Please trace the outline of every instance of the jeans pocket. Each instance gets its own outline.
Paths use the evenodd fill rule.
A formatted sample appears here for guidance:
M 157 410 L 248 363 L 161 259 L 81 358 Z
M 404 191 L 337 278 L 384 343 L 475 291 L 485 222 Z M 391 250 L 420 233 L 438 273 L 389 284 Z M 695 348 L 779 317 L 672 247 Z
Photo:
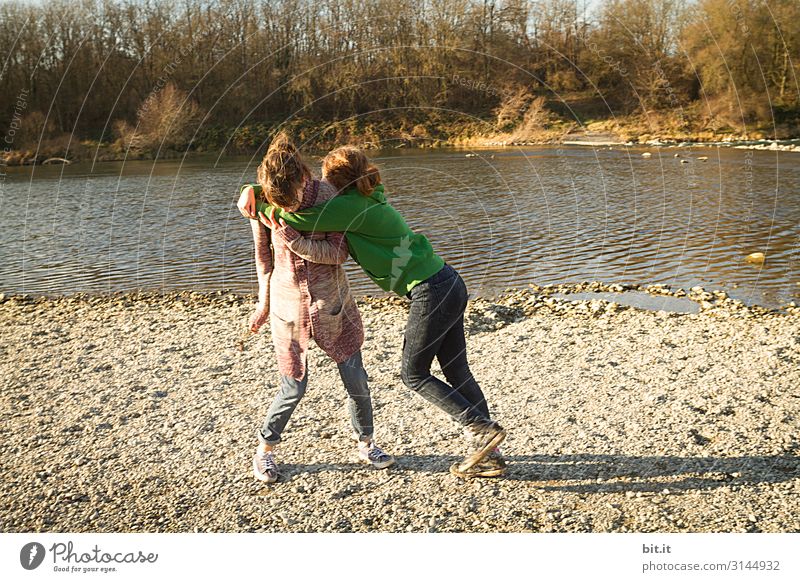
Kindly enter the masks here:
M 438 309 L 449 319 L 457 316 L 464 312 L 467 304 L 467 292 L 466 287 L 461 277 L 456 273 L 454 277 L 450 277 L 442 281 L 436 287 L 435 292 L 438 302 Z

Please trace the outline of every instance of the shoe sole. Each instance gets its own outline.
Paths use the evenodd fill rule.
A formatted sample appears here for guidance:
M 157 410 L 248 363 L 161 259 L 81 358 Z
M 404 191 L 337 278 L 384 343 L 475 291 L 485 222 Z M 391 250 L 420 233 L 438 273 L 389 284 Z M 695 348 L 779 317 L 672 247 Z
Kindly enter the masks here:
M 381 463 L 374 463 L 368 459 L 363 458 L 359 456 L 357 457 L 361 463 L 368 464 L 378 469 L 382 469 L 387 468 L 395 464 L 396 460 L 394 457 L 390 461 L 386 461 Z
M 254 471 L 254 476 L 256 480 L 266 483 L 271 484 L 277 482 L 278 478 L 277 476 L 273 479 L 272 479 Z
M 496 447 L 505 440 L 507 434 L 505 430 L 503 429 L 496 434 L 491 441 L 484 446 L 481 450 L 474 453 L 463 461 L 459 466 L 459 470 L 462 472 L 466 472 L 485 458 Z
M 482 471 L 471 473 L 462 471 L 459 467 L 459 463 L 454 463 L 450 468 L 450 473 L 462 479 L 479 478 L 483 477 L 486 478 L 497 477 L 502 476 L 505 472 L 505 468 L 499 468 L 491 470 Z

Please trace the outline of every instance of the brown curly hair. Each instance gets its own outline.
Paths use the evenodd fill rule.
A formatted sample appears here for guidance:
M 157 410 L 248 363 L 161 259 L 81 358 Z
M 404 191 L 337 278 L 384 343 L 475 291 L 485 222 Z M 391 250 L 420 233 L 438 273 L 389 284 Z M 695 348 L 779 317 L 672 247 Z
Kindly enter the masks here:
M 323 159 L 322 170 L 324 178 L 340 191 L 355 187 L 363 196 L 369 196 L 377 185 L 381 184 L 381 179 L 379 171 L 369 160 L 361 149 L 353 146 L 344 146 L 333 150 Z
M 266 201 L 275 206 L 285 209 L 295 209 L 302 200 L 302 189 L 305 182 L 312 177 L 311 171 L 303 159 L 299 151 L 285 132 L 279 132 L 272 141 L 257 171 L 257 179 L 262 188 Z

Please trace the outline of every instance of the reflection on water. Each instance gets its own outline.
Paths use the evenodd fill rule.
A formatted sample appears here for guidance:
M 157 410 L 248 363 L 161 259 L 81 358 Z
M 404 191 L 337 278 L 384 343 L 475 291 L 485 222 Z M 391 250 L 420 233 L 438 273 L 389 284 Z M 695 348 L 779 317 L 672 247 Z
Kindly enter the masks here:
M 396 150 L 377 157 L 391 200 L 414 228 L 426 233 L 442 256 L 462 272 L 473 294 L 492 294 L 507 287 L 592 280 L 626 283 L 657 283 L 685 287 L 697 285 L 723 289 L 747 303 L 777 305 L 799 297 L 800 233 L 800 158 L 799 154 L 728 149 L 652 149 L 652 158 L 641 158 L 641 150 L 537 147 L 479 152 L 481 156 L 468 158 L 459 150 L 419 151 Z M 254 178 L 255 164 L 249 160 L 196 160 L 183 164 L 178 161 L 138 162 L 9 169 L 2 187 L 0 226 L 0 290 L 5 292 L 62 293 L 152 289 L 233 290 L 252 293 L 256 288 L 250 229 L 234 206 L 239 183 Z M 357 293 L 380 292 L 350 261 L 347 269 Z M 745 255 L 763 251 L 768 258 L 762 266 L 744 262 Z

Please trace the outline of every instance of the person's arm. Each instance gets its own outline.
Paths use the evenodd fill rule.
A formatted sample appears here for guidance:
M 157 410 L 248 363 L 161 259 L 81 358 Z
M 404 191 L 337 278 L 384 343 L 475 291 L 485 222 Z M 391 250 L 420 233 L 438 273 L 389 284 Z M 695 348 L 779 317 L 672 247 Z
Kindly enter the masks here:
M 258 300 L 254 314 L 250 317 L 249 328 L 255 334 L 269 317 L 270 310 L 269 295 L 271 274 L 273 269 L 273 261 L 270 236 L 271 232 L 257 220 L 251 220 L 251 225 L 255 248 L 255 261 L 258 281 L 259 285 Z
M 324 239 L 313 239 L 303 237 L 301 233 L 287 225 L 272 231 L 274 235 L 284 240 L 291 251 L 304 259 L 315 263 L 331 265 L 343 264 L 347 259 L 349 255 L 347 243 L 343 233 L 335 232 L 327 232 Z
M 275 207 L 275 215 L 285 220 L 288 225 L 301 232 L 358 232 L 363 226 L 365 222 L 365 214 L 370 208 L 370 203 L 367 198 L 357 194 L 342 194 L 321 205 L 291 213 Z M 257 212 L 268 215 L 273 207 L 259 198 L 260 186 L 251 184 L 243 187 L 242 196 L 244 196 L 247 186 L 252 186 Z
M 358 232 L 364 225 L 366 212 L 372 207 L 369 199 L 356 193 L 346 193 L 339 195 L 323 204 L 294 213 L 275 208 L 275 214 L 295 229 L 302 232 Z M 273 206 L 261 200 L 262 187 L 256 183 L 243 185 L 240 192 L 240 198 L 237 205 L 243 214 L 248 213 L 254 204 L 257 214 L 269 215 Z
M 261 186 L 257 184 L 245 184 L 240 189 L 240 195 L 237 203 L 237 207 L 244 218 L 257 219 L 255 200 L 256 197 L 254 188 L 257 187 L 261 191 Z

